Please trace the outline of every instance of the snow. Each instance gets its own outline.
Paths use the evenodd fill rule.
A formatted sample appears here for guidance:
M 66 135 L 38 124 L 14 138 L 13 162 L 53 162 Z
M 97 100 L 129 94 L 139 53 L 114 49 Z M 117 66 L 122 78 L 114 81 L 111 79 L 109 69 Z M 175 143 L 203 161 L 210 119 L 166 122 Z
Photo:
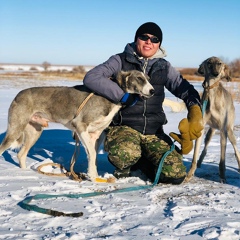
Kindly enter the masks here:
M 38 71 L 44 71 L 42 64 L 0 64 L 0 72 L 14 72 L 12 71 L 18 72 L 25 71 L 29 71 L 32 69 L 30 68 L 34 68 Z M 75 66 L 76 68 L 76 65 L 51 65 L 51 63 L 48 69 L 50 71 L 55 71 L 59 70 L 60 71 L 64 70 L 68 71 L 72 71 Z M 86 71 L 89 71 L 93 66 L 88 65 L 84 66 L 84 67 Z
M 226 169 L 227 184 L 219 184 L 218 169 L 220 154 L 219 134 L 215 135 L 209 147 L 208 152 L 201 169 L 197 169 L 195 176 L 190 182 L 175 186 L 160 184 L 153 188 L 137 191 L 118 193 L 106 193 L 116 189 L 151 184 L 148 180 L 142 177 L 141 173 L 135 172 L 133 177 L 118 180 L 113 184 L 99 183 L 93 183 L 88 181 L 78 182 L 71 180 L 66 177 L 58 177 L 42 175 L 36 172 L 36 167 L 40 164 L 47 162 L 63 163 L 67 168 L 74 150 L 74 142 L 70 131 L 60 125 L 52 123 L 43 133 L 41 137 L 29 152 L 27 159 L 27 169 L 22 171 L 19 167 L 15 151 L 7 150 L 0 159 L 0 239 L 40 239 L 57 240 L 69 239 L 73 240 L 88 239 L 108 239 L 121 240 L 131 239 L 187 240 L 210 239 L 231 240 L 240 239 L 240 177 L 232 146 L 228 141 L 226 159 Z M 0 142 L 3 138 L 7 127 L 7 118 L 9 105 L 17 93 L 22 89 L 38 85 L 63 85 L 70 86 L 75 85 L 77 81 L 40 81 L 17 79 L 15 80 L 0 80 Z M 105 195 L 88 198 L 73 199 L 62 197 L 45 200 L 34 201 L 35 205 L 66 212 L 83 212 L 83 216 L 79 218 L 65 217 L 54 217 L 32 211 L 27 211 L 16 205 L 28 196 L 32 196 L 40 193 L 51 194 L 76 194 L 93 192 L 105 191 Z M 169 122 L 165 127 L 165 132 L 177 131 L 178 122 L 186 116 L 186 112 L 174 113 L 165 108 Z M 106 153 L 101 149 L 98 158 L 98 171 L 101 176 L 112 174 L 114 168 L 107 160 Z M 240 112 L 239 103 L 235 102 L 236 111 L 235 132 L 238 147 L 240 150 Z M 85 152 L 82 147 L 75 171 L 86 172 L 87 168 L 87 161 Z M 184 163 L 189 170 L 193 152 L 184 157 Z M 194 83 L 197 89 L 201 91 L 201 83 Z M 173 96 L 167 93 L 168 98 L 176 100 Z

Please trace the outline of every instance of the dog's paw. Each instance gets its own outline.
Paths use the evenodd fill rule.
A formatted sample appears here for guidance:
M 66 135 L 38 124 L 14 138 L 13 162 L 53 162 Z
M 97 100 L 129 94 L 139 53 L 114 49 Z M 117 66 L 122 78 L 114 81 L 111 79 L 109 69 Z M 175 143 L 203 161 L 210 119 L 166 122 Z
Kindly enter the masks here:
M 190 175 L 188 174 L 185 178 L 183 182 L 186 183 L 187 183 L 192 179 L 192 175 Z
M 227 183 L 225 178 L 220 178 L 219 182 L 220 180 L 220 183 L 225 184 Z
M 116 182 L 116 178 L 112 177 L 106 178 L 101 178 L 97 177 L 95 180 L 95 182 L 106 183 L 115 183 Z
M 108 178 L 107 179 L 107 183 L 115 183 L 116 182 L 116 178 L 114 177 L 110 177 Z

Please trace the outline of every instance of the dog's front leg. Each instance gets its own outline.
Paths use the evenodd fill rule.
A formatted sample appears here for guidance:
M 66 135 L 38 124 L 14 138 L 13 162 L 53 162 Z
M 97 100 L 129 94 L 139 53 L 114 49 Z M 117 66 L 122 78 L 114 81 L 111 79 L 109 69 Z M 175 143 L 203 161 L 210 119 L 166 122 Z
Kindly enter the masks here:
M 85 132 L 81 132 L 81 133 L 79 136 L 82 143 L 86 151 L 88 159 L 88 175 L 91 180 L 91 181 L 95 182 L 98 177 L 98 175 L 96 163 L 96 159 L 97 153 L 96 155 L 95 145 L 96 139 L 92 139 L 90 135 L 87 131 L 83 131 Z
M 221 154 L 219 166 L 219 170 L 220 182 L 222 183 L 226 183 L 225 170 L 226 172 L 225 160 L 226 152 L 227 136 L 227 130 L 222 130 L 221 132 L 220 130 L 220 135 L 221 139 L 220 144 L 221 142 Z
M 204 130 L 202 130 L 202 134 L 201 135 L 195 142 L 193 158 L 192 162 L 191 167 L 186 177 L 185 178 L 184 182 L 189 182 L 194 174 L 196 170 L 197 166 L 197 160 L 199 155 L 200 149 L 201 144 L 204 133 Z
M 210 127 L 206 135 L 204 142 L 204 149 L 203 149 L 201 154 L 199 158 L 197 163 L 197 167 L 200 168 L 204 158 L 206 156 L 207 152 L 207 148 L 212 138 L 215 133 L 215 129 L 211 128 Z

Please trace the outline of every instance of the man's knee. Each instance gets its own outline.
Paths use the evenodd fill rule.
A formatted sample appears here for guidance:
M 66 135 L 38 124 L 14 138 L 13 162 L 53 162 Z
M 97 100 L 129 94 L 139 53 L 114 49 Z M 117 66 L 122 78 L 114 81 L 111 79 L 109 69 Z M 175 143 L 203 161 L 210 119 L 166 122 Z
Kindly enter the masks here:
M 133 165 L 138 161 L 141 156 L 141 150 L 140 145 L 136 145 L 131 142 L 125 142 L 118 144 L 117 144 L 108 149 L 108 157 L 111 163 L 115 166 L 120 169 L 124 169 L 125 168 Z
M 121 126 L 119 127 L 114 127 L 109 129 L 105 143 L 105 149 L 108 153 L 108 157 L 111 163 L 115 166 L 120 169 L 122 169 L 126 168 L 135 164 L 141 156 L 141 151 L 139 133 L 136 131 L 128 127 Z
M 162 172 L 166 178 L 175 179 L 184 179 L 186 175 L 186 168 L 183 162 L 182 156 L 176 151 L 173 151 L 165 160 L 163 165 Z

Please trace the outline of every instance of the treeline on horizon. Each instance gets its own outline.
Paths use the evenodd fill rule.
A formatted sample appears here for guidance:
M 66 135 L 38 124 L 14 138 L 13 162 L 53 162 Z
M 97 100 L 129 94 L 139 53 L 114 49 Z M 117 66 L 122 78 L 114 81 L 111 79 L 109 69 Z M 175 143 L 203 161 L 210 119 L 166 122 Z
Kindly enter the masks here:
M 46 61 L 43 62 L 43 63 L 38 66 L 42 67 L 44 71 L 39 71 L 37 67 L 35 66 L 31 66 L 28 73 L 33 72 L 39 72 L 39 74 L 47 76 L 51 75 L 54 76 L 63 76 L 76 79 L 83 78 L 87 72 L 84 66 L 80 65 L 79 66 L 75 66 L 70 70 L 63 69 L 61 70 L 51 70 L 51 68 L 52 64 Z M 240 81 L 240 58 L 237 59 L 232 61 L 228 63 L 227 62 L 226 60 L 222 59 L 229 67 L 233 81 Z M 178 71 L 183 75 L 183 77 L 189 80 L 203 81 L 203 77 L 199 75 L 197 71 L 199 69 L 195 68 L 183 68 Z M 4 70 L 4 67 L 0 67 L 0 70 Z M 22 74 L 26 74 L 27 71 L 23 71 L 26 73 L 22 73 Z M 24 70 L 19 68 L 18 70 Z M 8 75 L 12 73 L 7 73 Z
M 229 67 L 231 75 L 234 80 L 240 80 L 240 58 L 235 60 L 234 60 L 228 63 L 227 62 L 227 61 L 223 59 L 223 60 Z M 182 75 L 185 76 L 199 76 L 199 74 L 197 72 L 198 69 L 196 68 L 181 68 L 183 69 L 179 70 Z

